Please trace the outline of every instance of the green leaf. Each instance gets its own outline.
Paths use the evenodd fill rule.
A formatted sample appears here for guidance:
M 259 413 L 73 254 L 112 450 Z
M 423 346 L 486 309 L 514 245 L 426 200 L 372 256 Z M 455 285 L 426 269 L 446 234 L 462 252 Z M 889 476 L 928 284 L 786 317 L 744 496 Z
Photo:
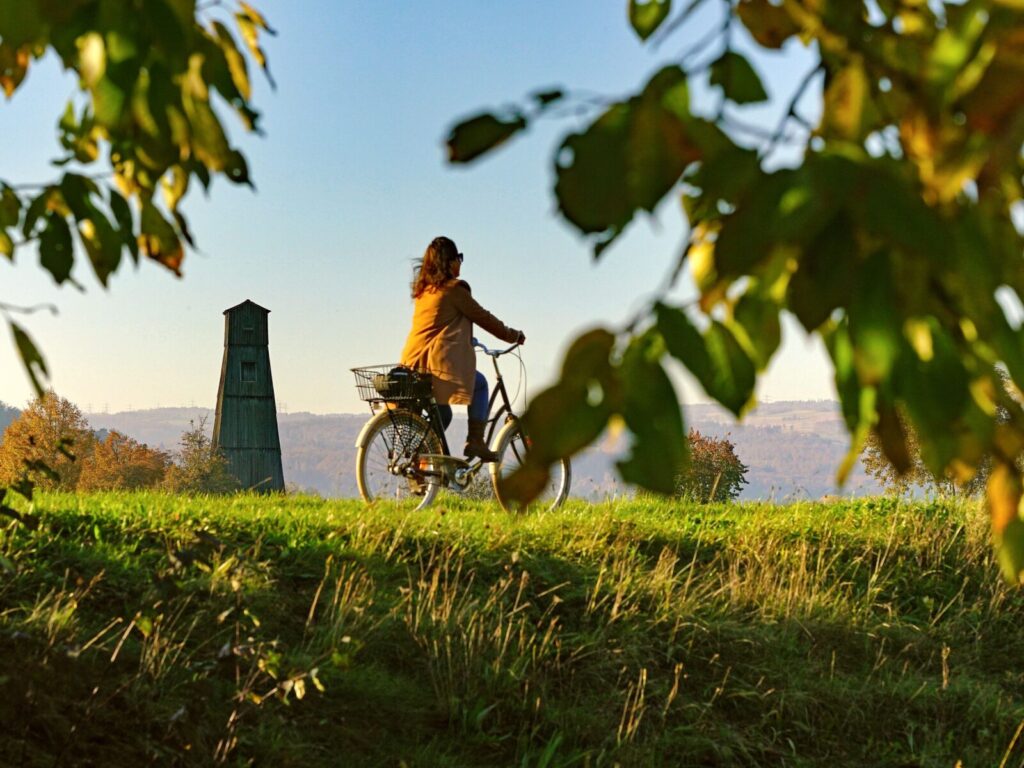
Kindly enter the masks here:
M 568 135 L 556 155 L 556 195 L 562 215 L 582 232 L 598 236 L 598 253 L 620 234 L 638 210 L 652 211 L 679 180 L 684 170 L 702 157 L 701 141 L 708 137 L 704 122 L 693 119 L 689 113 L 689 99 L 686 75 L 679 67 L 669 65 L 654 75 L 641 94 L 625 102 L 612 105 L 583 132 Z
M 215 21 L 213 25 L 217 38 L 218 43 L 220 47 L 234 86 L 240 96 L 247 101 L 251 98 L 251 87 L 245 58 L 240 52 L 230 31 L 220 21 Z M 225 96 L 230 98 L 230 95 L 222 90 Z
M 18 48 L 24 45 L 38 42 L 45 35 L 46 23 L 41 12 L 44 4 L 33 2 L 25 2 L 25 0 L 0 0 L 0 36 L 3 40 L 5 45 Z
M 37 396 L 42 397 L 45 391 L 39 379 L 49 377 L 45 361 L 29 335 L 18 325 L 12 321 L 8 321 L 11 328 L 15 344 L 26 371 L 32 383 Z
M 671 11 L 671 0 L 629 0 L 629 21 L 641 40 L 646 41 L 668 17 Z
M 194 97 L 187 97 L 182 101 L 191 126 L 192 136 L 192 145 L 197 160 L 213 171 L 223 171 L 231 158 L 231 150 L 219 118 L 206 100 Z
M 16 227 L 20 218 L 21 210 L 21 202 L 14 190 L 4 184 L 0 188 L 0 228 Z
M 729 329 L 713 319 L 703 335 L 695 328 L 683 311 L 659 303 L 656 308 L 657 326 L 671 355 L 680 360 L 698 380 L 708 394 L 735 414 L 739 416 L 751 400 L 756 376 L 755 364 Z
M 58 285 L 70 279 L 74 256 L 70 230 L 63 216 L 52 211 L 46 218 L 46 225 L 40 237 L 39 246 L 41 266 L 49 272 Z
M 138 238 L 139 247 L 143 254 L 155 260 L 180 276 L 180 267 L 184 257 L 183 247 L 177 233 L 174 228 L 151 202 L 144 200 L 142 204 L 140 231 Z
M 733 319 L 738 328 L 730 327 L 755 363 L 758 371 L 765 370 L 781 342 L 781 328 L 779 318 L 780 309 L 777 304 L 754 291 L 748 291 L 738 301 L 733 311 Z
M 130 206 L 123 196 L 111 186 L 108 190 L 110 201 L 110 208 L 117 226 L 123 245 L 128 248 L 134 262 L 138 264 L 138 243 L 135 236 L 133 218 Z
M 996 548 L 1000 566 L 1007 581 L 1015 586 L 1024 583 L 1024 523 L 1020 516 L 1022 494 L 1021 479 L 1016 469 L 1002 462 L 996 462 L 990 474 L 986 488 L 986 493 Z
M 533 442 L 533 453 L 538 463 L 549 464 L 556 460 L 570 456 L 593 441 L 603 429 L 618 403 L 618 392 L 610 358 L 615 336 L 603 329 L 598 329 L 584 334 L 575 340 L 566 354 L 559 382 L 532 399 L 523 419 L 524 428 Z
M 912 462 L 907 443 L 907 436 L 902 423 L 896 410 L 892 405 L 885 405 L 880 404 L 877 408 L 878 420 L 875 426 L 876 431 L 880 440 L 882 449 L 886 457 L 896 470 L 898 474 L 904 474 L 911 468 Z
M 849 309 L 851 339 L 853 343 L 855 365 L 861 384 L 874 385 L 887 380 L 900 354 L 902 346 L 902 321 L 897 310 L 898 301 L 889 264 L 890 255 L 883 252 L 875 252 L 859 271 L 854 287 Z
M 714 86 L 721 86 L 726 97 L 739 105 L 766 101 L 768 97 L 760 78 L 748 60 L 742 55 L 730 50 L 725 52 L 722 56 L 711 65 L 710 84 Z
M 596 439 L 605 428 L 621 399 L 618 381 L 609 359 L 616 338 L 603 328 L 585 333 L 575 340 L 566 354 L 559 382 L 534 397 L 522 419 L 524 431 L 530 437 L 531 447 L 521 467 L 502 481 L 504 491 L 511 500 L 525 506 L 540 494 L 549 480 L 549 466 L 559 459 L 570 456 Z
M 483 113 L 456 124 L 452 129 L 446 141 L 449 163 L 469 163 L 501 145 L 517 133 L 525 129 L 529 123 L 521 113 L 515 113 L 506 118 L 501 118 L 489 113 Z
M 878 111 L 872 100 L 870 82 L 863 63 L 860 59 L 854 59 L 833 77 L 824 95 L 824 109 L 820 131 L 825 137 L 836 137 L 856 142 L 860 142 L 874 129 L 879 118 Z
M 772 4 L 769 0 L 741 0 L 736 8 L 736 12 L 748 30 L 757 42 L 768 48 L 779 49 L 791 37 L 799 33 L 799 28 L 784 7 Z
M 623 396 L 621 410 L 626 423 L 633 436 L 629 457 L 617 463 L 622 479 L 652 491 L 668 495 L 675 491 L 678 478 L 685 464 L 688 444 L 676 393 L 660 362 L 661 350 L 660 341 L 656 333 L 648 333 L 633 340 L 625 352 L 618 367 Z
M 0 229 L 0 254 L 13 261 L 13 256 L 15 248 L 13 241 L 6 230 Z
M 808 332 L 814 331 L 827 320 L 835 309 L 847 305 L 852 290 L 859 253 L 853 223 L 845 213 L 839 213 L 832 223 L 823 228 L 819 234 L 801 254 L 796 272 L 792 275 L 787 290 L 787 305 Z

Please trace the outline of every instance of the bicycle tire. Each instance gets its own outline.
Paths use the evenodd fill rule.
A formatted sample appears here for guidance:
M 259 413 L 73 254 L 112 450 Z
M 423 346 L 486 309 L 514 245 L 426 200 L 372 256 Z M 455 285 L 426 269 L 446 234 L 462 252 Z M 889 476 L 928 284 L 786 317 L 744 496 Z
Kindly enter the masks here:
M 415 510 L 425 509 L 432 504 L 440 487 L 438 479 L 428 477 L 418 484 L 415 479 L 390 471 L 396 450 L 401 453 L 400 460 L 415 463 L 419 454 L 442 454 L 441 441 L 425 419 L 412 411 L 393 409 L 382 411 L 372 418 L 364 429 L 365 437 L 358 448 L 356 460 L 357 484 L 361 498 L 368 503 L 385 500 L 406 503 L 416 500 Z
M 518 420 L 512 419 L 502 428 L 492 442 L 492 449 L 498 456 L 498 460 L 490 465 L 491 477 L 495 496 L 502 508 L 508 511 L 518 511 L 501 490 L 499 480 L 512 472 L 521 465 L 523 456 L 528 448 L 528 441 Z M 562 459 L 551 466 L 551 479 L 545 492 L 529 506 L 529 510 L 553 510 L 561 506 L 569 495 L 572 474 L 570 460 Z

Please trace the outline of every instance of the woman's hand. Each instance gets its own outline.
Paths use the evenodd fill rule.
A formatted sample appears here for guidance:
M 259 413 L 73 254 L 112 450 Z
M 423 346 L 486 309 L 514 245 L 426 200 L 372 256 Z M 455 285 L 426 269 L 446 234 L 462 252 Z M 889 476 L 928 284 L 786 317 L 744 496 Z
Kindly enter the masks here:
M 525 344 L 526 338 L 524 331 L 519 331 L 518 337 L 516 341 L 517 344 L 521 345 Z

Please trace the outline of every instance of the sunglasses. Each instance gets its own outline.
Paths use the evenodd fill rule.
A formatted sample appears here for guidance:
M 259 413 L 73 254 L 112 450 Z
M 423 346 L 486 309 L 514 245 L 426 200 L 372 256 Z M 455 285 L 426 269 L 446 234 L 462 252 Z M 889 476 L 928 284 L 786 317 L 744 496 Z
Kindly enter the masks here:
M 464 254 L 460 252 L 460 253 L 457 254 L 456 259 L 461 264 L 464 260 Z

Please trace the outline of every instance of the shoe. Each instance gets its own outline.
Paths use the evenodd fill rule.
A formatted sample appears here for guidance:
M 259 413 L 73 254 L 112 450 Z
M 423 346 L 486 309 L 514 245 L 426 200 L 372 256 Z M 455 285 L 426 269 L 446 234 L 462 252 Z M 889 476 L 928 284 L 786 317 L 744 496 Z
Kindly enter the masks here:
M 468 423 L 468 427 L 467 438 L 464 449 L 464 455 L 468 458 L 478 458 L 485 462 L 494 462 L 498 460 L 498 456 L 488 448 L 484 441 L 484 431 L 486 427 L 486 421 L 470 419 Z

